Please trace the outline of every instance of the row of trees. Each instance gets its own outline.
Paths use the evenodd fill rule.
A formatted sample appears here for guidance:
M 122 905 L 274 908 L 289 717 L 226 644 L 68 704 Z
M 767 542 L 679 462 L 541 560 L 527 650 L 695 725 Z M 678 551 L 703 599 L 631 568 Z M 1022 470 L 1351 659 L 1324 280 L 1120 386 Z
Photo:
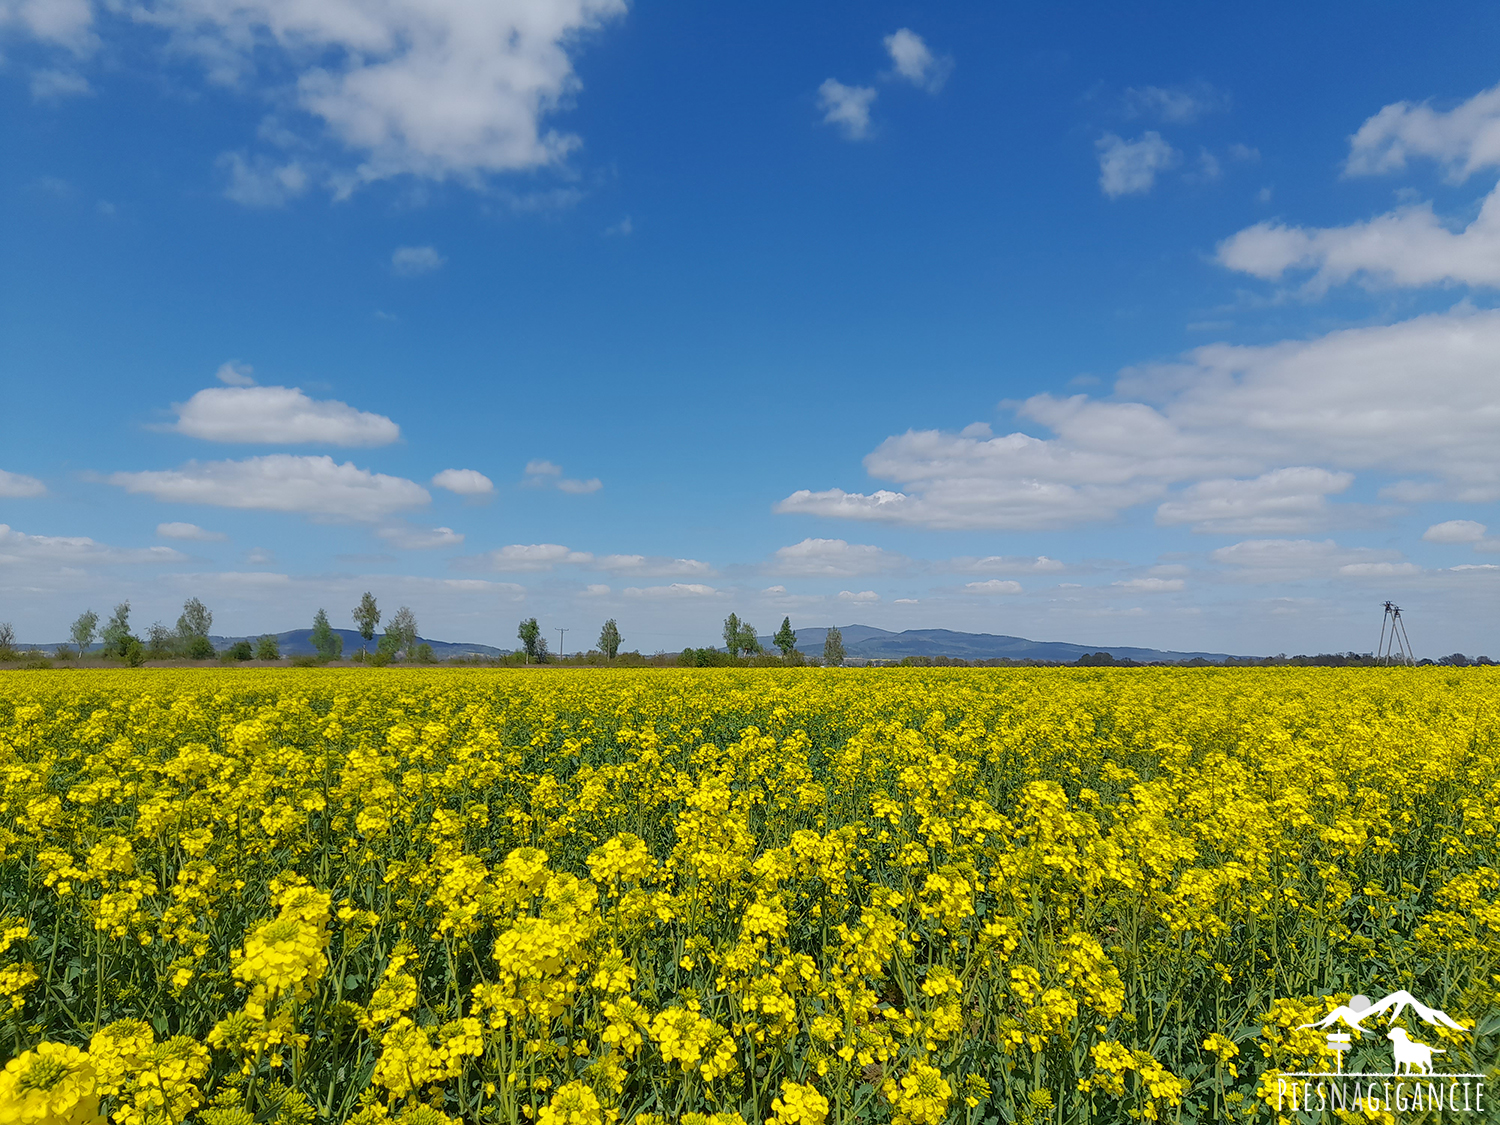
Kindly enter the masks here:
M 724 621 L 722 634 L 725 644 L 725 649 L 731 657 L 760 655 L 764 650 L 759 641 L 755 627 L 732 612 Z M 846 657 L 841 631 L 832 626 L 826 633 L 823 653 L 825 662 L 832 665 L 841 665 Z M 789 657 L 795 649 L 797 636 L 790 623 L 789 617 L 784 617 L 782 624 L 772 638 L 772 642 L 785 658 Z

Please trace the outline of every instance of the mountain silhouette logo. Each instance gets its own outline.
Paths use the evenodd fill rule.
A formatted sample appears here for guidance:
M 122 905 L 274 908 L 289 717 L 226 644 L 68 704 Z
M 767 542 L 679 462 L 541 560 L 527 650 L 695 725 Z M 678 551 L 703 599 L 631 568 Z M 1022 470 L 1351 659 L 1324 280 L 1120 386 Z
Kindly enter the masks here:
M 1467 1029 L 1440 1010 L 1429 1007 L 1404 990 L 1399 990 L 1372 1004 L 1363 996 L 1352 997 L 1348 1005 L 1340 1005 L 1321 1020 L 1311 1024 L 1301 1025 L 1301 1029 L 1314 1029 L 1323 1030 L 1341 1022 L 1352 1029 L 1369 1033 L 1369 1029 L 1363 1026 L 1363 1021 L 1390 1012 L 1388 1023 L 1395 1022 L 1408 1008 L 1422 1021 L 1433 1026 L 1441 1026 L 1467 1034 Z

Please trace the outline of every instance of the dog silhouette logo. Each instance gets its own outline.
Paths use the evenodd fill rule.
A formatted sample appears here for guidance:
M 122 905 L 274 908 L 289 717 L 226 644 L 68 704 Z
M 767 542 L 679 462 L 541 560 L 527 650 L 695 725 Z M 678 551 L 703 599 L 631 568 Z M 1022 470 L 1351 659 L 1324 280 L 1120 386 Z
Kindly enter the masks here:
M 1433 1075 L 1432 1056 L 1447 1052 L 1411 1040 L 1405 1029 L 1397 1027 L 1391 1029 L 1386 1036 L 1394 1044 L 1394 1073 Z

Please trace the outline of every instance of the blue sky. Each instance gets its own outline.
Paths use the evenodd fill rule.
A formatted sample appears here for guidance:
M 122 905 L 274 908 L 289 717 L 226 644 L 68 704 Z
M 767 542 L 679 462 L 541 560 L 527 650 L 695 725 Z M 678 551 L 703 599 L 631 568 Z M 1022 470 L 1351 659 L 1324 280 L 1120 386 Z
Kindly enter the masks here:
M 523 615 L 587 644 L 607 616 L 643 652 L 711 642 L 731 609 L 769 632 L 777 623 L 944 627 L 1092 643 L 1263 653 L 1373 648 L 1383 599 L 1400 600 L 1419 653 L 1500 653 L 1494 633 L 1500 578 L 1500 195 L 1500 99 L 1493 6 L 1285 5 L 1230 12 L 1197 6 L 1068 5 L 1030 12 L 985 5 L 628 5 L 619 0 L 241 0 L 0 0 L 0 101 L 8 152 L 0 171 L 0 614 L 26 640 L 57 640 L 80 611 L 130 599 L 140 629 L 199 595 L 225 634 L 297 628 L 322 605 L 339 621 L 369 588 L 388 611 L 410 604 L 427 636 L 510 645 Z

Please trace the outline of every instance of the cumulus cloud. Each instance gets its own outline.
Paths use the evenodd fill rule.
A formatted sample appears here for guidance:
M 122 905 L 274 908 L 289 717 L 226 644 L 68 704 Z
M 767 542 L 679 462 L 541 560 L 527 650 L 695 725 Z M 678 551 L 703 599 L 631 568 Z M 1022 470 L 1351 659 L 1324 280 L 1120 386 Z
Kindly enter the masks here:
M 869 590 L 856 592 L 843 589 L 837 596 L 839 600 L 859 604 L 870 604 L 880 601 L 880 597 L 875 591 Z
M 402 510 L 429 504 L 431 495 L 414 481 L 361 469 L 350 463 L 337 464 L 331 457 L 276 454 L 238 461 L 190 462 L 175 470 L 113 473 L 105 480 L 131 493 L 151 495 L 162 501 L 211 505 L 221 507 L 301 513 L 322 519 L 378 521 Z
M 31 498 L 44 495 L 47 490 L 42 481 L 32 476 L 0 470 L 0 498 Z
M 1180 154 L 1156 132 L 1148 130 L 1134 141 L 1128 141 L 1112 133 L 1106 134 L 1096 142 L 1100 171 L 1099 183 L 1102 191 L 1111 198 L 1129 194 L 1146 194 L 1154 187 L 1156 175 L 1175 166 L 1180 160 Z
M 601 597 L 608 596 L 611 592 L 611 587 L 606 584 L 589 584 L 581 591 L 581 596 L 588 597 Z
M 430 245 L 421 246 L 401 246 L 392 253 L 391 266 L 393 272 L 402 276 L 416 276 L 438 270 L 447 260 Z
M 930 93 L 936 93 L 946 81 L 953 68 L 953 59 L 935 56 L 920 35 L 907 28 L 901 28 L 883 40 L 897 76 Z
M 1066 571 L 1069 567 L 1060 561 L 1046 556 L 1026 557 L 1002 556 L 970 557 L 964 556 L 951 559 L 944 568 L 959 573 L 1057 573 Z
M 210 542 L 227 541 L 228 536 L 223 533 L 207 530 L 191 523 L 181 522 L 165 522 L 157 525 L 156 534 L 162 538 L 184 541 Z
M 1014 595 L 1022 592 L 1021 584 L 1013 580 L 993 579 L 966 583 L 964 588 L 968 593 L 988 595 Z
M 1185 587 L 1185 581 L 1181 578 L 1139 577 L 1113 582 L 1111 586 L 1136 593 L 1161 593 L 1182 591 Z
M 1331 228 L 1292 227 L 1267 220 L 1240 231 L 1217 245 L 1217 259 L 1224 267 L 1266 280 L 1277 280 L 1294 271 L 1308 272 L 1307 292 L 1317 294 L 1336 284 L 1357 280 L 1369 287 L 1462 284 L 1491 287 L 1500 286 L 1500 191 L 1499 187 L 1486 198 L 1477 216 L 1467 226 L 1453 230 L 1435 215 L 1431 202 L 1410 204 L 1368 220 Z
M 591 553 L 575 551 L 559 544 L 512 544 L 487 553 L 482 557 L 492 569 L 503 572 L 546 571 L 563 564 L 581 565 L 591 563 L 594 557 Z
M 575 479 L 563 477 L 562 467 L 548 460 L 532 460 L 527 463 L 525 470 L 526 475 L 523 483 L 529 487 L 552 488 L 570 494 L 586 494 L 598 491 L 602 488 L 602 482 L 599 478 Z
M 216 373 L 216 378 L 223 384 L 234 387 L 248 387 L 253 386 L 257 383 L 253 377 L 253 366 L 231 360 L 221 364 Z
M 493 495 L 495 489 L 493 483 L 487 476 L 475 470 L 469 469 L 445 469 L 434 475 L 430 483 L 434 486 L 463 496 L 476 497 Z
M 628 587 L 622 592 L 626 597 L 657 600 L 668 599 L 691 599 L 717 597 L 720 591 L 711 586 L 695 583 L 674 583 L 670 585 L 650 587 Z
M 1156 86 L 1129 87 L 1123 96 L 1126 116 L 1151 116 L 1172 124 L 1189 124 L 1208 114 L 1225 110 L 1229 105 L 1229 96 L 1204 82 L 1187 86 L 1166 87 Z
M 123 565 L 183 562 L 187 557 L 172 547 L 155 547 L 136 549 L 111 547 L 87 537 L 65 537 L 26 534 L 0 523 L 0 565 L 33 562 L 62 566 Z
M 447 527 L 440 527 L 428 529 L 405 527 L 388 527 L 380 529 L 377 533 L 380 538 L 394 547 L 407 550 L 419 550 L 461 546 L 466 536 Z
M 983 429 L 912 431 L 888 438 L 863 460 L 870 476 L 902 486 L 868 493 L 800 490 L 778 503 L 777 511 L 935 528 L 1039 530 L 1107 520 L 1140 502 L 1166 503 L 1166 520 L 1186 519 L 1227 530 L 1236 520 L 1273 519 L 1276 504 L 1302 505 L 1279 518 L 1314 520 L 1319 498 L 1340 492 L 1341 473 L 1421 474 L 1421 495 L 1475 502 L 1500 499 L 1500 384 L 1495 381 L 1493 356 L 1500 354 L 1500 312 L 1460 310 L 1383 326 L 1339 330 L 1317 338 L 1262 346 L 1211 345 L 1192 350 L 1180 362 L 1126 370 L 1115 386 L 1115 401 L 1038 394 L 1018 406 L 1018 416 L 1053 432 L 1047 439 L 1019 432 L 989 438 Z M 1257 481 L 1243 480 L 1311 462 L 1325 467 Z M 1172 498 L 1170 485 L 1219 482 L 1203 490 Z
M 472 3 L 467 0 L 391 0 L 377 5 L 344 0 L 290 3 L 279 0 L 157 0 L 130 8 L 137 21 L 164 34 L 173 52 L 200 60 L 210 82 L 228 88 L 290 98 L 309 121 L 300 133 L 282 125 L 272 140 L 315 151 L 326 138 L 333 146 L 318 175 L 342 195 L 367 182 L 403 175 L 470 183 L 491 174 L 558 165 L 581 141 L 546 125 L 548 117 L 569 105 L 581 88 L 572 60 L 586 34 L 627 12 L 625 0 L 520 0 L 510 3 Z M 85 0 L 3 0 L 0 21 L 31 33 L 82 51 L 93 39 L 93 7 Z M 250 205 L 276 204 L 306 188 L 310 174 L 297 163 L 278 165 L 268 157 L 228 153 L 230 196 Z
M 1377 577 L 1416 573 L 1420 568 L 1400 560 L 1399 552 L 1379 549 L 1342 547 L 1332 540 L 1252 539 L 1217 549 L 1210 554 L 1210 560 L 1229 569 L 1232 577 L 1254 582 L 1276 582 L 1340 576 L 1349 577 Z
M 1486 525 L 1473 520 L 1460 519 L 1447 521 L 1432 525 L 1423 533 L 1422 540 L 1443 544 L 1471 544 L 1485 540 L 1487 530 Z
M 279 444 L 317 443 L 344 446 L 380 446 L 400 440 L 399 426 L 386 416 L 360 411 L 338 400 L 313 400 L 299 389 L 280 386 L 230 386 L 200 390 L 185 403 L 173 405 L 179 417 L 172 429 L 185 435 L 210 441 Z
M 1428 158 L 1443 164 L 1450 179 L 1458 183 L 1483 168 L 1500 167 L 1500 84 L 1447 111 L 1434 110 L 1429 103 L 1398 102 L 1386 106 L 1363 123 L 1351 140 L 1345 171 L 1350 176 L 1387 174 L 1404 170 L 1412 157 Z
M 832 77 L 823 82 L 819 89 L 819 108 L 824 111 L 823 122 L 839 127 L 847 139 L 855 140 L 867 138 L 871 130 L 870 108 L 877 95 L 876 89 L 869 87 L 847 86 Z
M 842 539 L 808 538 L 799 543 L 778 549 L 769 568 L 772 573 L 791 576 L 850 576 L 881 572 L 899 568 L 907 564 L 906 558 L 871 545 L 851 544 Z
M 694 559 L 628 554 L 610 554 L 594 558 L 595 569 L 617 574 L 661 577 L 678 576 L 712 576 L 715 572 L 713 567 L 704 562 Z
M 1488 538 L 1486 525 L 1473 520 L 1457 519 L 1432 525 L 1424 533 L 1422 537 L 1425 541 L 1448 545 L 1470 545 L 1476 551 L 1500 551 L 1500 538 Z
M 1204 481 L 1185 488 L 1176 498 L 1157 507 L 1156 524 L 1164 526 L 1192 524 L 1195 532 L 1262 535 L 1306 532 L 1328 526 L 1330 514 L 1327 496 L 1344 492 L 1354 480 L 1354 474 L 1311 467 L 1291 467 L 1275 470 L 1249 480 L 1223 479 Z

